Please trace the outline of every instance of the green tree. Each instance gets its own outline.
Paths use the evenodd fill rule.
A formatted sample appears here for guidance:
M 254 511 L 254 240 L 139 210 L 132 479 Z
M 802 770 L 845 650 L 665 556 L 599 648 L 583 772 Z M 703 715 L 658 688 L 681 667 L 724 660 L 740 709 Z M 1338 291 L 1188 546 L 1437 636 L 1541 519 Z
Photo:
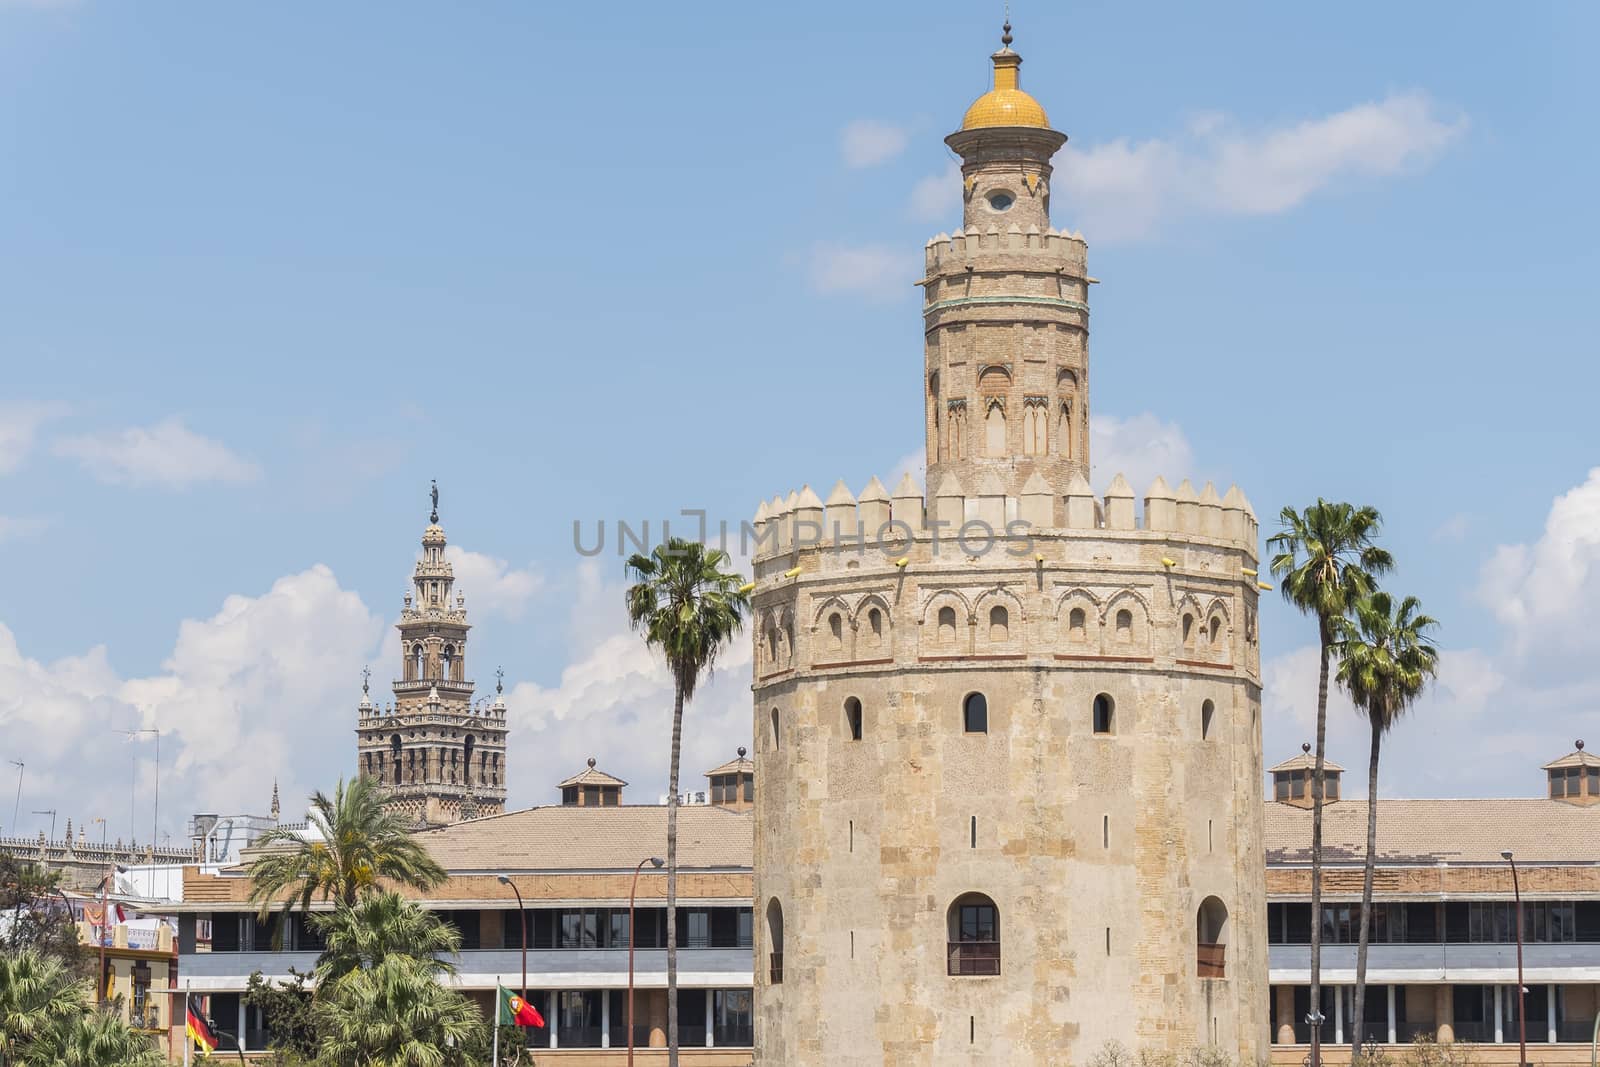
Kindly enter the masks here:
M 1396 604 L 1388 593 L 1376 591 L 1352 604 L 1350 615 L 1336 620 L 1335 651 L 1340 660 L 1336 678 L 1368 721 L 1370 731 L 1367 836 L 1352 1018 L 1358 1021 L 1352 1047 L 1359 1051 L 1362 1039 L 1359 1022 L 1363 1017 L 1377 831 L 1378 773 L 1382 738 L 1410 708 L 1437 672 L 1438 651 L 1431 638 L 1438 620 L 1422 613 L 1418 599 L 1407 596 Z
M 69 967 L 58 959 L 29 948 L 0 954 L 0 1064 L 29 1063 L 29 1051 L 37 1045 L 47 1047 L 53 1037 L 88 1011 L 82 983 Z
M 314 929 L 323 937 L 325 947 L 314 970 L 319 988 L 337 982 L 352 972 L 377 966 L 392 955 L 409 958 L 436 975 L 455 973 L 453 964 L 440 956 L 457 956 L 461 947 L 461 934 L 434 913 L 392 891 L 369 894 L 353 907 L 340 904 L 334 912 L 314 915 L 310 921 Z
M 669 1066 L 677 1067 L 679 1039 L 678 1020 L 676 912 L 678 798 L 683 710 L 686 702 L 691 699 L 702 676 L 710 673 L 721 650 L 740 632 L 749 598 L 739 575 L 723 569 L 730 559 L 725 552 L 679 538 L 672 538 L 649 555 L 635 554 L 627 561 L 627 570 L 634 581 L 625 594 L 631 627 L 643 633 L 647 645 L 661 650 L 672 675 L 674 690 L 667 821 L 667 929 Z
M 244 998 L 245 1003 L 261 1011 L 274 1053 L 293 1062 L 311 1062 L 315 1060 L 320 1046 L 313 1015 L 313 993 L 305 987 L 306 975 L 289 968 L 290 979 L 275 982 L 256 972 L 250 976 Z M 234 1037 L 223 1037 L 224 1048 Z
M 1318 620 L 1319 670 L 1313 780 L 1313 807 L 1311 855 L 1311 923 L 1310 1002 L 1313 1012 L 1320 1006 L 1322 832 L 1327 699 L 1330 659 L 1336 639 L 1335 622 L 1345 616 L 1353 603 L 1371 590 L 1373 577 L 1392 569 L 1392 557 L 1372 542 L 1382 522 L 1377 509 L 1320 499 L 1300 513 L 1287 506 L 1280 512 L 1281 531 L 1267 541 L 1276 552 L 1270 563 L 1271 572 L 1279 578 L 1281 593 L 1289 604 Z M 1320 1067 L 1320 1026 L 1312 1026 L 1311 1067 Z
M 308 913 L 313 899 L 332 900 L 354 907 L 364 892 L 377 886 L 380 879 L 425 891 L 445 882 L 447 873 L 412 836 L 400 818 L 385 806 L 382 788 L 373 778 L 359 777 L 351 783 L 339 780 L 332 798 L 318 790 L 311 796 L 310 833 L 282 826 L 266 833 L 256 844 L 264 853 L 252 867 L 252 903 L 259 903 L 259 918 L 266 919 L 276 901 Z
M 112 1009 L 84 1010 L 59 1027 L 24 1062 L 44 1067 L 165 1067 L 166 1059 L 156 1048 L 148 1036 L 134 1031 Z
M 316 998 L 314 1012 L 322 1044 L 322 1058 L 342 1067 L 468 1067 L 484 1041 L 485 1023 L 476 1006 L 462 994 L 439 983 L 434 969 L 407 955 L 390 954 L 374 966 L 349 973 Z
M 33 949 L 62 961 L 80 977 L 90 977 L 93 972 L 93 959 L 83 948 L 78 928 L 62 896 L 62 873 L 0 850 L 0 912 L 10 913 L 11 920 L 0 933 L 0 948 L 14 951 Z

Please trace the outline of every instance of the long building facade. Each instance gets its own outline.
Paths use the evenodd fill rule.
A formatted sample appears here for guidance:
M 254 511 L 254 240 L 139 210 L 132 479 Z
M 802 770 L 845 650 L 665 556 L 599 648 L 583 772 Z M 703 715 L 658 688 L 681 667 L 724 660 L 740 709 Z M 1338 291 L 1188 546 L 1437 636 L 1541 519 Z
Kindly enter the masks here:
M 1051 157 L 1066 139 L 1022 88 L 1007 26 L 989 92 L 976 100 L 947 144 L 962 159 L 963 227 L 928 242 L 922 281 L 926 363 L 921 378 L 928 494 L 907 476 L 891 493 L 875 478 L 857 497 L 841 482 L 823 502 L 809 487 L 762 504 L 755 519 L 754 666 L 757 1058 L 759 1064 L 1084 1063 L 1109 1040 L 1155 1051 L 1215 1046 L 1252 1063 L 1269 1043 L 1262 842 L 1257 525 L 1243 494 L 1154 481 L 1141 509 L 1120 474 L 1099 499 L 1089 488 L 1088 276 L 1083 238 L 1051 226 Z
M 1544 766 L 1542 797 L 1501 799 L 1379 800 L 1378 843 L 1365 1003 L 1360 1021 L 1352 1016 L 1368 803 L 1341 797 L 1342 767 L 1329 767 L 1330 794 L 1324 815 L 1321 1004 L 1329 1063 L 1348 1062 L 1350 1042 L 1400 1046 L 1421 1037 L 1447 1043 L 1472 1043 L 1475 1062 L 1514 1064 L 1525 1032 L 1531 1063 L 1588 1063 L 1600 999 L 1600 761 L 1579 742 L 1574 751 Z M 1300 756 L 1272 768 L 1273 794 L 1266 806 L 1267 909 L 1274 1063 L 1298 1066 L 1307 1053 L 1310 967 L 1310 759 Z M 1523 901 L 1523 997 L 1517 997 L 1517 890 Z

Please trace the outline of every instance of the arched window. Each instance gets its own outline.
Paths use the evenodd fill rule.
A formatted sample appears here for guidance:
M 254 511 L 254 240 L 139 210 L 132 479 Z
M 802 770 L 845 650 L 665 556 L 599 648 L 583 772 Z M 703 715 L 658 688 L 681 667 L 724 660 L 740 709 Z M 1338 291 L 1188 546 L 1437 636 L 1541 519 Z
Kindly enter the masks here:
M 784 925 L 781 905 L 775 897 L 770 899 L 766 911 L 768 931 L 768 946 L 770 955 L 769 966 L 770 984 L 783 984 L 783 955 Z
M 1216 896 L 1208 896 L 1202 902 L 1197 912 L 1197 976 L 1204 978 L 1225 978 L 1225 952 L 1228 930 L 1228 913 L 1224 904 Z
M 1121 609 L 1116 614 L 1115 618 L 1116 638 L 1119 643 L 1128 644 L 1132 642 L 1133 635 L 1132 631 L 1133 623 L 1133 616 L 1131 611 L 1127 609 Z
M 446 645 L 443 650 L 442 655 L 442 660 L 441 677 L 447 680 L 454 678 L 452 669 L 454 658 L 454 647 L 450 645 Z
M 986 733 L 988 722 L 986 697 L 981 693 L 974 692 L 968 695 L 963 702 L 963 721 L 964 731 L 968 733 Z
M 490 784 L 497 787 L 500 783 L 500 753 L 493 753 L 491 757 L 491 773 Z
M 1047 437 L 1048 411 L 1045 397 L 1030 397 L 1025 399 L 1023 411 L 1023 452 L 1028 455 L 1044 455 L 1048 452 Z
M 1006 419 L 1003 401 L 993 397 L 989 402 L 985 418 L 985 455 L 994 457 L 1007 455 L 1006 438 Z
M 947 914 L 948 936 L 948 974 L 952 976 L 991 976 L 1000 974 L 1001 942 L 998 909 L 990 898 L 980 893 L 969 893 L 955 899 Z
M 831 649 L 837 651 L 842 650 L 842 617 L 837 611 L 829 616 L 829 636 Z
M 1215 651 L 1219 642 L 1222 623 L 1220 617 L 1213 615 L 1209 621 L 1208 628 L 1208 642 L 1211 647 Z
M 413 667 L 411 676 L 413 680 L 419 680 L 423 679 L 425 662 L 424 647 L 419 643 L 413 647 Z
M 869 643 L 874 647 L 881 646 L 883 617 L 881 611 L 875 607 L 868 612 L 868 627 Z
M 779 710 L 775 707 L 771 709 L 770 717 L 771 727 L 771 743 L 773 751 L 778 751 L 781 746 L 780 721 Z
M 849 697 L 844 704 L 844 713 L 851 740 L 860 741 L 863 733 L 862 714 L 862 705 L 860 700 L 854 697 Z
M 1059 407 L 1057 423 L 1057 452 L 1061 455 L 1070 459 L 1073 453 L 1073 428 L 1072 405 L 1071 400 L 1064 400 Z
M 402 752 L 402 740 L 399 734 L 393 734 L 390 740 L 390 744 L 393 760 L 393 769 L 394 777 L 393 784 L 397 785 L 401 784 Z
M 1093 729 L 1095 734 L 1108 735 L 1114 733 L 1114 702 L 1109 695 L 1103 693 L 1096 696 L 1093 706 Z
M 469 733 L 465 738 L 463 743 L 465 783 L 472 785 L 472 760 L 475 744 L 475 737 Z
M 946 606 L 939 609 L 937 617 L 937 630 L 939 643 L 943 645 L 954 644 L 956 639 L 956 613 L 953 607 Z
M 1069 625 L 1068 632 L 1069 640 L 1076 642 L 1086 641 L 1086 614 L 1083 608 L 1075 607 L 1069 612 Z
M 990 609 L 989 618 L 989 641 L 994 642 L 1006 642 L 1009 638 L 1008 611 L 1004 606 L 996 605 Z
M 1203 702 L 1201 709 L 1201 732 L 1202 740 L 1209 739 L 1214 716 L 1215 708 L 1214 702 L 1208 699 Z
M 1182 644 L 1186 647 L 1192 647 L 1193 643 L 1193 638 L 1194 616 L 1186 612 L 1183 614 L 1181 622 L 1181 636 Z

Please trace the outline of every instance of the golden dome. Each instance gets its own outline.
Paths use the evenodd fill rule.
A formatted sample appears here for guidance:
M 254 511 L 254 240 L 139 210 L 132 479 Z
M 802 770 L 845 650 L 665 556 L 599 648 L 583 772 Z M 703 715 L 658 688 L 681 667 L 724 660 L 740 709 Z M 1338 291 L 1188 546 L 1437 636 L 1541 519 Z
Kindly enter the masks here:
M 1008 21 L 1002 38 L 1003 48 L 991 56 L 994 66 L 994 87 L 975 101 L 966 112 L 961 127 L 962 131 L 994 127 L 1025 127 L 1049 129 L 1049 121 L 1044 109 L 1034 98 L 1018 87 L 1021 56 L 1011 50 L 1010 26 Z

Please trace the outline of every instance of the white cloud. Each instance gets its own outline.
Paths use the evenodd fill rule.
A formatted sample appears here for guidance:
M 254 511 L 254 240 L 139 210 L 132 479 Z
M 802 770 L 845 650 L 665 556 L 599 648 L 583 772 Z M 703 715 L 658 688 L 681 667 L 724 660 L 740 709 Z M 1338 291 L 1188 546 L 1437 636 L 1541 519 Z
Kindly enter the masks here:
M 909 142 L 909 131 L 901 126 L 876 119 L 857 119 L 848 123 L 841 132 L 840 146 L 843 159 L 848 168 L 863 168 L 877 166 L 889 161 L 902 153 Z
M 912 218 L 919 222 L 938 223 L 950 220 L 949 225 L 953 227 L 959 222 L 960 208 L 961 171 L 959 165 L 949 161 L 940 173 L 923 177 L 912 188 L 909 207 Z
M 1483 568 L 1477 594 L 1509 632 L 1511 650 L 1519 657 L 1536 657 L 1551 667 L 1580 662 L 1587 666 L 1594 646 L 1594 635 L 1600 627 L 1600 466 L 1590 471 L 1585 482 L 1555 499 L 1540 539 L 1533 544 L 1501 545 Z
M 578 636 L 574 656 L 551 689 L 525 681 L 507 692 L 508 718 L 513 738 L 539 738 L 539 745 L 517 745 L 513 804 L 548 803 L 556 800 L 555 783 L 581 769 L 591 755 L 601 768 L 630 782 L 625 798 L 652 804 L 667 790 L 673 689 L 664 661 L 629 628 L 624 607 L 624 580 L 607 581 L 593 560 L 580 564 L 567 630 Z M 749 747 L 752 716 L 750 692 L 751 638 L 746 630 L 728 646 L 709 680 L 703 682 L 685 712 L 680 789 L 686 791 L 706 788 L 703 772 L 733 757 L 738 745 Z M 735 569 L 749 570 L 736 560 Z
M 341 588 L 330 570 L 322 565 L 280 579 L 260 596 L 230 595 L 212 618 L 183 621 L 162 672 L 149 677 L 119 678 L 103 647 L 47 664 L 23 656 L 10 630 L 0 623 L 0 734 L 12 740 L 7 756 L 26 762 L 25 792 L 81 823 L 98 815 L 111 819 L 111 836 L 127 835 L 130 761 L 137 761 L 139 799 L 132 826 L 140 840 L 148 839 L 155 777 L 154 745 L 144 740 L 131 749 L 115 731 L 146 727 L 161 729 L 160 803 L 164 830 L 179 839 L 187 815 L 197 810 L 265 814 L 274 780 L 281 786 L 287 817 L 295 817 L 300 798 L 353 770 L 353 728 L 360 664 L 373 661 L 384 621 L 368 610 L 356 593 Z
M 55 454 L 78 460 L 94 477 L 106 483 L 178 489 L 205 482 L 240 483 L 256 480 L 260 473 L 258 466 L 234 453 L 220 442 L 195 433 L 174 417 L 153 425 L 64 438 L 55 443 Z
M 808 272 L 813 286 L 821 293 L 852 292 L 878 301 L 908 295 L 918 274 L 915 258 L 903 249 L 878 244 L 848 245 L 833 243 L 820 243 L 812 247 Z
M 1208 114 L 1195 119 L 1179 136 L 1138 141 L 1122 139 L 1083 148 L 1069 142 L 1055 160 L 1054 198 L 1059 210 L 1073 213 L 1072 226 L 1100 240 L 1116 241 L 1150 236 L 1165 222 L 1194 215 L 1256 215 L 1284 213 L 1341 180 L 1386 177 L 1424 169 L 1466 132 L 1465 117 L 1445 118 L 1424 92 L 1404 92 L 1329 115 L 1275 128 L 1245 129 L 1224 115 Z
M 1164 422 L 1150 412 L 1127 417 L 1090 415 L 1090 450 L 1093 485 L 1102 491 L 1116 473 L 1122 473 L 1138 495 L 1161 474 L 1175 490 L 1180 479 L 1193 476 L 1193 452 L 1180 426 L 1175 423 Z
M 21 466 L 33 448 L 39 428 L 45 423 L 65 413 L 64 407 L 52 404 L 31 404 L 0 407 L 0 475 L 12 473 Z
M 1470 531 L 1472 524 L 1472 517 L 1465 513 L 1457 513 L 1452 515 L 1443 522 L 1433 531 L 1431 538 L 1434 542 L 1443 543 L 1458 543 L 1464 540 Z
M 456 589 L 467 595 L 469 610 L 516 620 L 521 619 L 528 604 L 544 584 L 542 576 L 532 569 L 514 569 L 504 560 L 463 549 L 456 545 L 447 545 L 445 554 L 452 567 L 456 580 Z

